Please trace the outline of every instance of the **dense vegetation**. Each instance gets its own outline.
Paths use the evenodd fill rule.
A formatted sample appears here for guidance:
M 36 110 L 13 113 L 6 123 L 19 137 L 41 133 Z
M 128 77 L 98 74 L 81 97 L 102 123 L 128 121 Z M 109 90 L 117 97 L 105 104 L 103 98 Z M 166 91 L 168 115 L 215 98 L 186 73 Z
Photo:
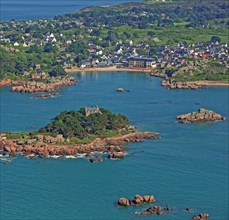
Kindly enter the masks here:
M 17 76 L 24 75 L 25 79 L 29 74 L 34 72 L 34 68 L 36 64 L 41 64 L 41 69 L 44 71 L 48 72 L 50 76 L 57 75 L 65 75 L 65 72 L 63 68 L 58 64 L 55 61 L 54 53 L 49 53 L 41 51 L 39 47 L 36 49 L 39 51 L 35 51 L 29 52 L 34 49 L 32 48 L 31 48 L 27 51 L 21 50 L 23 51 L 6 51 L 5 49 L 1 48 L 0 49 L 0 58 L 1 62 L 0 75 L 0 79 L 5 78 L 3 77 L 12 78 L 17 78 Z
M 187 64 L 178 66 L 175 68 L 168 68 L 166 71 L 167 76 L 171 78 L 170 79 L 178 81 L 197 81 L 201 80 L 218 81 L 224 81 L 228 82 L 229 80 L 229 70 L 227 66 L 226 65 L 216 61 L 204 60 L 190 60 Z
M 73 141 L 78 142 L 78 140 L 91 140 L 97 137 L 103 137 L 117 135 L 124 132 L 128 132 L 127 125 L 128 127 L 128 118 L 122 115 L 117 115 L 112 113 L 108 110 L 100 108 L 100 113 L 97 113 L 86 116 L 84 108 L 82 108 L 78 111 L 64 111 L 54 118 L 52 122 L 43 128 L 39 130 L 40 133 L 44 133 L 61 134 L 66 138 L 70 139 L 72 143 Z
M 148 26 L 170 26 L 176 23 L 184 22 L 188 22 L 187 27 L 196 27 L 204 25 L 207 25 L 209 21 L 214 19 L 221 18 L 228 18 L 228 1 L 224 0 L 204 0 L 200 1 L 196 0 L 191 1 L 187 0 L 185 1 L 176 1 L 165 3 L 159 3 L 155 4 L 155 1 L 147 1 L 143 3 L 128 3 L 110 7 L 92 7 L 91 9 L 83 10 L 79 13 L 71 14 L 64 16 L 59 16 L 55 18 L 61 21 L 65 19 L 78 19 L 82 21 L 85 26 L 95 26 L 102 25 L 114 27 L 115 26 L 127 25 L 131 27 L 136 27 L 144 29 Z

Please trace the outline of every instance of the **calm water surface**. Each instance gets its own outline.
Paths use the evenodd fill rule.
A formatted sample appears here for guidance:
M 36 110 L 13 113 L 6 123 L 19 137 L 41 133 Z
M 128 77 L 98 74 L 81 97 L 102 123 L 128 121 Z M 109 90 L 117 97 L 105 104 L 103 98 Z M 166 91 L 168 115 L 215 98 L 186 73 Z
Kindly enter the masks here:
M 11 93 L 8 88 L 1 89 L 1 131 L 27 131 L 41 127 L 48 123 L 50 119 L 63 110 L 78 109 L 83 106 L 96 105 L 127 115 L 138 130 L 157 131 L 161 133 L 161 140 L 132 144 L 128 145 L 129 154 L 124 160 L 114 161 L 106 160 L 102 163 L 92 164 L 86 159 L 41 159 L 31 160 L 19 157 L 7 165 L 1 163 L 1 176 L 0 219 L 9 220 L 27 219 L 56 220 L 120 219 L 124 220 L 139 219 L 188 220 L 195 214 L 208 211 L 212 220 L 228 220 L 228 122 L 221 122 L 205 124 L 180 124 L 175 121 L 175 117 L 180 114 L 196 110 L 201 107 L 210 108 L 228 117 L 228 88 L 212 88 L 200 90 L 168 90 L 160 87 L 160 79 L 147 76 L 142 74 L 124 73 L 94 73 L 92 74 L 80 74 L 74 75 L 81 81 L 75 86 L 69 87 L 59 91 L 63 96 L 50 99 L 32 99 L 30 94 L 23 94 Z M 131 197 L 136 194 L 154 194 L 158 200 L 157 204 L 163 206 L 167 204 L 175 208 L 174 212 L 160 216 L 136 216 L 132 213 L 144 207 L 117 209 L 113 203 L 120 197 Z M 129 89 L 130 93 L 118 93 L 114 91 L 119 87 Z M 183 209 L 187 207 L 194 207 L 195 213 L 185 213 Z
M 139 2 L 139 0 L 0 0 L 0 20 L 4 21 L 14 19 L 21 20 L 30 19 L 47 18 L 51 18 L 57 15 L 61 15 L 66 13 L 70 13 L 86 7 L 92 6 L 109 5 L 119 4 L 125 2 Z

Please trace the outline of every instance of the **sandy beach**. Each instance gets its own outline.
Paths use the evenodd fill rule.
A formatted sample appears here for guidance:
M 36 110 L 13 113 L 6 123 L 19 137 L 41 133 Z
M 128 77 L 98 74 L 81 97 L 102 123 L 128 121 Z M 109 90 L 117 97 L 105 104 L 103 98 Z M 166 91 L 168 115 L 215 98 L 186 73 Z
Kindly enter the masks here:
M 110 66 L 112 67 L 101 67 L 87 68 L 83 68 L 73 67 L 70 69 L 66 68 L 65 71 L 68 73 L 86 72 L 132 72 L 147 73 L 151 73 L 152 71 L 152 69 L 136 68 L 118 68 L 114 66 Z
M 205 80 L 201 81 L 195 81 L 193 82 L 199 85 L 206 86 L 224 86 L 228 87 L 229 86 L 229 82 L 215 81 L 210 81 Z

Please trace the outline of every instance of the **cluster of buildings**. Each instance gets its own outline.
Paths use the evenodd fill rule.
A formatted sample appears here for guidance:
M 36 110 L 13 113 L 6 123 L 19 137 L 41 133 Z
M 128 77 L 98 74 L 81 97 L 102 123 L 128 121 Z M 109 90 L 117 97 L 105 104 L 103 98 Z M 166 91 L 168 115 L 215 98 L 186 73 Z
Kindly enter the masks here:
M 162 67 L 182 65 L 186 63 L 188 59 L 195 58 L 202 59 L 209 58 L 218 60 L 226 63 L 229 57 L 228 52 L 228 45 L 224 43 L 212 42 L 190 44 L 184 43 L 179 43 L 173 46 L 155 46 L 152 53 L 152 47 L 144 43 L 134 43 L 135 39 L 130 39 L 126 42 L 122 42 L 121 40 L 117 40 L 115 48 L 108 50 L 106 46 L 102 46 L 94 43 L 93 40 L 85 39 L 81 33 L 68 34 L 62 31 L 57 33 L 54 29 L 58 23 L 58 25 L 62 24 L 66 29 L 79 27 L 82 24 L 77 21 L 62 21 L 53 19 L 49 20 L 24 21 L 22 22 L 17 21 L 13 21 L 5 23 L 0 23 L 1 30 L 0 33 L 0 47 L 12 51 L 18 51 L 22 48 L 35 46 L 40 47 L 48 44 L 57 47 L 59 50 L 55 61 L 60 65 L 70 69 L 73 66 L 80 66 L 81 68 L 92 67 L 101 67 L 112 66 L 138 68 L 154 68 L 158 66 Z M 79 41 L 84 42 L 88 56 L 88 59 L 79 59 L 79 55 L 75 52 L 69 52 L 68 48 Z M 37 26 L 38 30 L 50 28 L 48 32 L 42 33 L 29 30 Z M 16 37 L 11 28 L 20 29 L 20 33 Z M 83 32 L 90 34 L 92 30 L 86 28 Z M 153 37 L 152 39 L 156 45 L 159 40 Z
M 150 54 L 150 49 L 148 45 L 138 44 L 132 44 L 119 46 L 117 49 L 109 53 L 106 53 L 101 56 L 102 60 L 101 62 L 97 59 L 90 58 L 81 62 L 81 68 L 88 67 L 114 66 L 136 68 L 146 68 L 167 67 L 173 67 L 187 63 L 191 59 L 204 59 L 208 58 L 219 61 L 228 65 L 229 55 L 229 46 L 225 43 L 221 44 L 217 42 L 206 42 L 208 43 L 203 43 L 187 44 L 179 43 L 173 46 L 158 46 L 154 48 L 154 54 Z M 138 47 L 146 51 L 146 54 L 138 54 Z M 122 49 L 120 53 L 120 48 Z

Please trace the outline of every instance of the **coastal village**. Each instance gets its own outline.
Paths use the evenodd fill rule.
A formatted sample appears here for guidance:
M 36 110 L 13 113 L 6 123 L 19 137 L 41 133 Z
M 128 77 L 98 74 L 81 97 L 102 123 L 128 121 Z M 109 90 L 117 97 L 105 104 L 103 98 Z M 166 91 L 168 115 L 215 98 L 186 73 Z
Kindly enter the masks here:
M 143 4 L 135 3 L 111 7 L 90 9 L 84 9 L 76 13 L 57 16 L 52 19 L 29 20 L 21 21 L 13 20 L 6 22 L 0 22 L 0 49 L 17 54 L 23 53 L 27 56 L 30 54 L 38 54 L 42 52 L 47 55 L 51 54 L 52 61 L 51 66 L 59 66 L 63 67 L 67 70 L 75 67 L 82 68 L 106 67 L 131 68 L 144 68 L 153 70 L 157 68 L 171 68 L 186 64 L 191 60 L 196 60 L 209 59 L 220 63 L 228 68 L 229 53 L 228 40 L 217 35 L 217 33 L 211 35 L 209 40 L 204 39 L 194 40 L 188 35 L 179 40 L 170 41 L 169 35 L 164 42 L 163 29 L 165 27 L 169 28 L 183 26 L 189 31 L 196 27 L 202 28 L 200 32 L 207 32 L 216 28 L 228 27 L 229 22 L 223 17 L 227 17 L 226 9 L 228 6 L 225 1 L 217 5 L 219 11 L 212 11 L 210 5 L 203 1 L 197 8 L 194 3 L 189 2 L 182 4 L 175 3 L 158 3 L 156 8 L 154 4 L 142 3 Z M 46 78 L 43 72 L 44 66 L 51 65 L 46 61 L 49 64 L 37 63 L 33 64 L 33 70 L 22 68 L 22 73 L 37 73 L 32 78 Z M 201 19 L 198 19 L 199 11 L 202 6 L 208 8 L 209 12 L 204 12 Z M 222 20 L 211 22 L 216 17 L 222 18 Z M 140 38 L 139 32 L 145 32 L 144 37 Z M 182 15 L 186 12 L 187 18 Z M 116 13 L 110 13 L 113 9 Z M 172 4 L 171 9 L 168 6 Z M 100 16 L 96 16 L 99 12 Z
M 44 35 L 35 36 L 28 33 L 26 31 L 25 25 L 37 25 L 41 26 L 44 23 L 49 22 L 46 20 L 42 20 L 38 21 L 26 21 L 22 29 L 20 23 L 12 21 L 9 23 L 15 28 L 19 28 L 22 30 L 21 37 L 19 38 L 12 35 L 6 35 L 7 31 L 0 31 L 0 48 L 9 51 L 18 52 L 34 46 L 39 47 L 47 45 L 58 48 L 60 52 L 60 55 L 56 57 L 56 62 L 60 65 L 68 69 L 75 67 L 85 68 L 98 67 L 107 67 L 114 66 L 118 67 L 143 68 L 172 67 L 175 67 L 179 65 L 185 64 L 191 59 L 209 59 L 216 60 L 223 64 L 228 68 L 229 66 L 228 62 L 229 58 L 229 48 L 227 43 L 220 43 L 220 39 L 212 37 L 212 41 L 203 43 L 195 43 L 191 44 L 185 43 L 178 43 L 172 46 L 168 45 L 151 47 L 145 43 L 135 43 L 135 39 L 131 39 L 126 42 L 117 41 L 116 45 L 113 50 L 108 51 L 104 48 L 91 42 L 85 42 L 86 48 L 88 55 L 86 59 L 79 61 L 77 53 L 72 52 L 68 52 L 68 48 L 80 39 L 75 35 L 69 36 L 64 36 L 64 34 L 51 33 L 49 32 Z M 39 63 L 35 68 L 35 73 L 39 75 L 40 78 L 45 77 L 39 69 L 40 65 Z M 7 24 L 0 24 L 7 30 Z M 155 39 L 152 37 L 155 42 L 160 41 L 159 38 Z M 33 75 L 33 79 L 38 76 Z

